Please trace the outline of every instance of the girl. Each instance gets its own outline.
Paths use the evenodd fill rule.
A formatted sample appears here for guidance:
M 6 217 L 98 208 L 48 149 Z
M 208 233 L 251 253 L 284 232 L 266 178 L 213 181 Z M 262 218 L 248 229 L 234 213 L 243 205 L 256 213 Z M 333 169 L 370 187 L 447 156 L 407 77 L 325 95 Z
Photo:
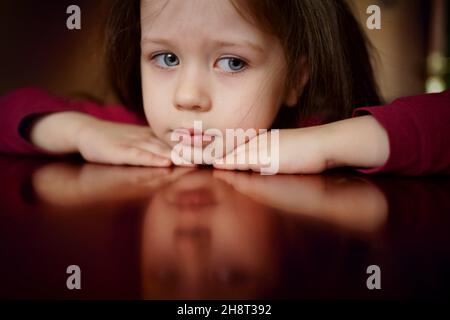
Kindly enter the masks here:
M 228 128 L 280 128 L 280 173 L 318 173 L 337 166 L 353 166 L 366 173 L 385 172 L 413 175 L 450 172 L 450 151 L 448 137 L 450 125 L 449 92 L 439 94 L 400 99 L 387 106 L 367 107 L 380 105 L 364 36 L 346 4 L 341 0 L 219 0 L 215 1 L 147 0 L 121 0 L 114 3 L 107 28 L 107 57 L 112 84 L 127 110 L 118 106 L 103 107 L 91 102 L 75 102 L 53 97 L 38 89 L 26 88 L 11 93 L 0 100 L 2 137 L 0 149 L 8 153 L 42 153 L 56 155 L 78 152 L 88 161 L 103 163 L 154 166 L 171 166 L 170 151 L 174 144 L 169 137 L 178 130 L 190 130 L 195 120 L 202 121 L 204 128 L 216 128 L 223 131 Z M 259 164 L 213 164 L 216 168 L 260 171 Z M 249 151 L 250 141 L 231 151 L 231 155 Z

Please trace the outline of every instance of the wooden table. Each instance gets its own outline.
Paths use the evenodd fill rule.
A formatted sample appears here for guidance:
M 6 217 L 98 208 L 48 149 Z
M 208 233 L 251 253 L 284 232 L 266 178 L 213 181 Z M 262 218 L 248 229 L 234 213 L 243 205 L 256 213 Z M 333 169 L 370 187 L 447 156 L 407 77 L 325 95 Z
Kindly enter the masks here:
M 0 250 L 1 298 L 116 299 L 189 299 L 330 298 L 385 299 L 436 298 L 443 299 L 448 294 L 450 285 L 450 179 L 445 177 L 410 178 L 383 176 L 366 176 L 343 170 L 315 176 L 289 175 L 265 176 L 244 172 L 229 172 L 209 169 L 175 168 L 166 169 L 108 166 L 84 163 L 76 158 L 57 160 L 1 156 L 0 161 Z M 80 268 L 81 289 L 69 290 L 67 268 L 73 264 Z M 368 266 L 379 266 L 381 290 L 367 288 Z

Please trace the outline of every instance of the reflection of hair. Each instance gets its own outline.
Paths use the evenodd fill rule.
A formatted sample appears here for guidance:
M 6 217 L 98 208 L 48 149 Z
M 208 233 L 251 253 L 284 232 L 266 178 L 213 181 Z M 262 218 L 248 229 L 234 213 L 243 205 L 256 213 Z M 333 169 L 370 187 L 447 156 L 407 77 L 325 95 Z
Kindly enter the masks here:
M 286 84 L 287 89 L 299 82 L 300 59 L 305 56 L 309 75 L 309 80 L 303 91 L 296 108 L 282 108 L 274 125 L 276 128 L 295 127 L 299 120 L 307 116 L 317 116 L 325 121 L 331 121 L 349 117 L 354 107 L 374 105 L 380 103 L 370 61 L 366 38 L 358 23 L 344 0 L 229 0 L 238 12 L 251 23 L 255 23 L 260 29 L 274 35 L 279 38 L 284 49 L 286 61 L 289 67 Z M 107 24 L 107 57 L 110 77 L 115 90 L 124 105 L 134 111 L 143 114 L 143 107 L 140 74 L 140 0 L 115 0 Z

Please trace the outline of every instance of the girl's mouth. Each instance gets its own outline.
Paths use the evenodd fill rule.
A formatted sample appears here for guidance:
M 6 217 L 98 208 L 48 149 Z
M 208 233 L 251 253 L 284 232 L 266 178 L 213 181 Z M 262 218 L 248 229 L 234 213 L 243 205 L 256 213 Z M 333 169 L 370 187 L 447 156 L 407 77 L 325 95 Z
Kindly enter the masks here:
M 180 128 L 174 130 L 174 133 L 176 133 L 179 139 L 180 143 L 184 144 L 185 145 L 197 147 L 203 147 L 207 145 L 213 141 L 214 137 L 213 135 L 205 134 L 204 130 L 200 130 L 192 128 Z

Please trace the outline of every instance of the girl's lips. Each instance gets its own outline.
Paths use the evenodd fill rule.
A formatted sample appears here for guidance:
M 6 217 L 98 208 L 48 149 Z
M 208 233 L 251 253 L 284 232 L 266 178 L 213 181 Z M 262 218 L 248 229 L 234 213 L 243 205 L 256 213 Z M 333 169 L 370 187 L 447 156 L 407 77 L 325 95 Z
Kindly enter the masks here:
M 190 145 L 199 146 L 205 146 L 209 144 L 213 139 L 213 135 L 204 134 L 204 132 L 199 130 L 194 130 L 194 128 L 181 128 L 179 129 L 175 129 L 174 131 L 178 136 L 182 144 L 192 146 Z

